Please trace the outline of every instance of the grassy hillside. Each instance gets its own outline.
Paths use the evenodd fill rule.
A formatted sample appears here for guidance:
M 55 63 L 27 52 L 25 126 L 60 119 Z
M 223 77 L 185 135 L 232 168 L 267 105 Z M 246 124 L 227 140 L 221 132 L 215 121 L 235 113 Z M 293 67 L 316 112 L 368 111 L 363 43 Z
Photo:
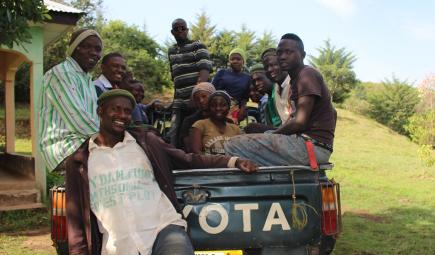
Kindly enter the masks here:
M 341 185 L 344 230 L 337 243 L 335 254 L 435 254 L 435 167 L 429 168 L 424 166 L 420 161 L 417 154 L 417 146 L 406 138 L 373 121 L 345 110 L 339 110 L 333 157 L 331 161 L 335 163 L 335 168 L 329 175 L 337 180 Z
M 435 167 L 429 168 L 424 166 L 420 161 L 417 154 L 417 146 L 406 138 L 373 121 L 345 110 L 339 110 L 334 151 L 331 161 L 335 164 L 335 168 L 328 175 L 335 178 L 341 185 L 344 230 L 338 240 L 334 254 L 345 255 L 426 254 L 431 255 L 435 254 Z M 33 245 L 26 245 L 27 238 L 0 234 L 0 254 L 38 254 L 44 252 L 53 253 L 53 251 L 36 251 Z M 23 139 L 23 146 L 17 146 L 23 152 L 31 150 L 28 140 Z M 30 225 L 25 228 L 33 229 Z

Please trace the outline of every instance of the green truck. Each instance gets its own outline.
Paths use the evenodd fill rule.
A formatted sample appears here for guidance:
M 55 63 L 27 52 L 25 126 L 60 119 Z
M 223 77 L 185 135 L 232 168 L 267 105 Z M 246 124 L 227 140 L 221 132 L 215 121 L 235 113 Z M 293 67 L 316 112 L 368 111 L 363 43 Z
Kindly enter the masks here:
M 191 238 L 197 255 L 212 255 L 303 254 L 329 254 L 332 250 L 341 228 L 340 195 L 339 184 L 327 178 L 326 171 L 332 170 L 332 164 L 320 165 L 318 171 L 305 166 L 261 167 L 257 173 L 249 174 L 244 173 L 237 169 L 199 169 L 174 171 L 175 187 L 179 201 L 184 206 L 183 215 L 187 219 Z
M 314 170 L 307 166 L 261 167 L 257 173 L 248 174 L 236 169 L 206 169 L 174 170 L 174 177 L 175 190 L 180 203 L 184 206 L 182 212 L 188 223 L 188 230 L 197 255 L 258 255 L 271 254 L 275 255 L 286 254 L 329 254 L 332 250 L 341 228 L 340 195 L 339 185 L 326 177 L 326 171 L 331 170 L 332 164 L 319 165 L 319 170 Z M 52 238 L 58 253 L 64 255 L 68 254 L 65 210 L 65 189 L 61 187 L 51 188 L 52 212 Z

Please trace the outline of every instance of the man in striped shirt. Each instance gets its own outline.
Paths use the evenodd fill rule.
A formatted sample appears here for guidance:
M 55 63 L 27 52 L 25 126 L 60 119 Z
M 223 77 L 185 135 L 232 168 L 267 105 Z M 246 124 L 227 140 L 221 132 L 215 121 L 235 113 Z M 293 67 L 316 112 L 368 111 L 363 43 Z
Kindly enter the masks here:
M 172 24 L 172 28 L 171 32 L 177 43 L 168 49 L 168 57 L 170 64 L 171 75 L 174 83 L 175 93 L 172 107 L 173 113 L 171 127 L 171 142 L 174 146 L 179 147 L 178 141 L 179 131 L 183 119 L 193 112 L 189 111 L 190 97 L 194 86 L 199 83 L 208 81 L 212 66 L 206 46 L 198 41 L 193 41 L 188 38 L 188 28 L 185 20 L 181 19 L 175 19 Z
M 63 166 L 62 162 L 77 149 L 91 135 L 98 131 L 99 123 L 99 119 L 96 112 L 97 104 L 97 98 L 95 88 L 89 73 L 95 66 L 101 57 L 102 47 L 102 40 L 96 31 L 88 29 L 80 29 L 72 34 L 67 54 L 68 56 L 65 61 L 48 70 L 44 76 L 40 105 L 38 134 L 40 138 L 39 148 L 50 171 L 55 170 L 62 170 Z

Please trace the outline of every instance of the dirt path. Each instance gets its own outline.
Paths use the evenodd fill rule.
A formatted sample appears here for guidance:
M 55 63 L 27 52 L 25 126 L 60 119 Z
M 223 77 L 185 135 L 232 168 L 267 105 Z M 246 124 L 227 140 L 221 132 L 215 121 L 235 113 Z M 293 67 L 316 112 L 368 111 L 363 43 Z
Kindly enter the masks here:
M 18 251 L 22 254 L 26 254 L 51 255 L 55 255 L 56 251 L 52 244 L 49 228 L 45 228 L 41 229 L 21 232 L 7 233 L 3 233 L 3 235 L 7 235 L 9 244 L 14 246 L 18 245 L 22 247 L 6 247 L 9 245 L 5 244 L 4 250 L 0 254 L 11 254 Z

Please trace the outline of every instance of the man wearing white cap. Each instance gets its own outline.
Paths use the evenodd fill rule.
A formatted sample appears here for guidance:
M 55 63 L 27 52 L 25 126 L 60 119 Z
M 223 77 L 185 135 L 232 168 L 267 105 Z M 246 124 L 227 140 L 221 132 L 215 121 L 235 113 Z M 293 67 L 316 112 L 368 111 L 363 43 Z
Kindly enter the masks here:
M 72 34 L 67 53 L 67 57 L 65 61 L 57 65 L 44 74 L 43 84 L 40 102 L 38 134 L 40 138 L 39 148 L 50 171 L 55 170 L 62 170 L 63 166 L 62 162 L 70 155 L 91 135 L 98 131 L 99 123 L 99 119 L 96 112 L 97 104 L 97 95 L 89 72 L 94 68 L 101 57 L 102 49 L 102 39 L 96 31 L 89 29 L 80 29 Z

